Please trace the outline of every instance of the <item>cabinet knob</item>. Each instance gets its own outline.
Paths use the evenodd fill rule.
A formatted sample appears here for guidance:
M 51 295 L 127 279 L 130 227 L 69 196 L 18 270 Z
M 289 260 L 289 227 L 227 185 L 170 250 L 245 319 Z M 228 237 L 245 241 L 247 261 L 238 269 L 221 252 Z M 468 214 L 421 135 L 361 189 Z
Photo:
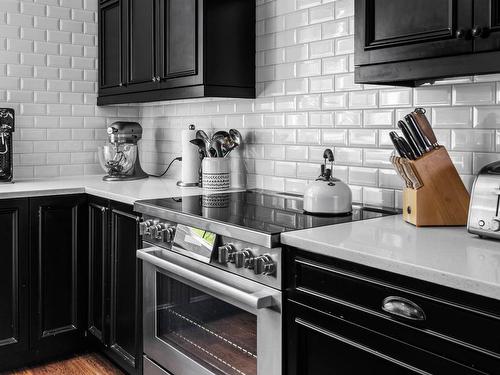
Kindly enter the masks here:
M 458 29 L 456 32 L 456 38 L 459 39 L 465 39 L 467 34 L 466 30 L 464 29 Z
M 122 87 L 123 85 L 123 83 L 121 81 L 119 84 L 119 87 Z
M 160 76 L 157 76 L 156 78 L 157 82 L 160 82 L 161 81 Z
M 483 27 L 479 26 L 480 25 L 475 25 L 472 30 L 472 35 L 475 39 L 476 38 L 483 36 L 484 32 L 484 31 Z
M 156 77 L 154 77 L 156 76 L 152 77 L 152 81 L 155 82 L 156 82 Z

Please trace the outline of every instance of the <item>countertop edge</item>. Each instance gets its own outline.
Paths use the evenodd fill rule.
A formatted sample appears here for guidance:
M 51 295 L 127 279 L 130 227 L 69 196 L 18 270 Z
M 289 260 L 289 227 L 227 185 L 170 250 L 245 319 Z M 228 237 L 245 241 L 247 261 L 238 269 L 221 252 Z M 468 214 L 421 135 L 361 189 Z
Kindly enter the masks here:
M 468 277 L 447 272 L 437 269 L 424 267 L 419 265 L 375 255 L 365 253 L 341 246 L 329 244 L 319 240 L 311 240 L 298 237 L 300 231 L 295 232 L 285 233 L 281 235 L 281 241 L 283 245 L 290 246 L 311 253 L 340 259 L 373 268 L 448 287 L 454 289 L 489 298 L 500 300 L 500 285 Z M 344 223 L 338 225 L 350 225 L 353 223 Z M 384 218 L 369 219 L 372 220 L 383 220 Z M 318 250 L 326 247 L 328 250 Z

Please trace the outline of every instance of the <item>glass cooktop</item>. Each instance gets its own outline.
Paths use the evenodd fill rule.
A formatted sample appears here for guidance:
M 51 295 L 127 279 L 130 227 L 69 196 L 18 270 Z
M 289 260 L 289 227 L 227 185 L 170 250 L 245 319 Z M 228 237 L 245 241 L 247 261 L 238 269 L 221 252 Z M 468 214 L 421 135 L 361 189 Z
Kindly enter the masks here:
M 303 201 L 302 196 L 298 195 L 261 190 L 248 190 L 240 192 L 220 193 L 205 195 L 146 200 L 137 203 L 173 212 L 220 222 L 273 235 L 284 232 L 368 219 L 401 213 L 395 209 L 371 207 L 355 204 L 351 213 L 347 214 L 331 216 L 318 216 L 305 213 L 303 209 Z

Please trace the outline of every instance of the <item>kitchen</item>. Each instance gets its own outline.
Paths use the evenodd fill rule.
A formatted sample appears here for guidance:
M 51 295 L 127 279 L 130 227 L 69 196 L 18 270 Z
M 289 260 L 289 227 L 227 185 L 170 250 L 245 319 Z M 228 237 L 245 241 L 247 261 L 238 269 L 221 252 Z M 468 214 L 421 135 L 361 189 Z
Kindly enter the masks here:
M 377 374 L 500 374 L 500 348 L 495 333 L 500 330 L 499 162 L 500 158 L 500 73 L 498 45 L 500 9 L 495 1 L 297 0 L 0 0 L 0 286 L 0 371 L 9 374 L 244 374 L 264 375 Z

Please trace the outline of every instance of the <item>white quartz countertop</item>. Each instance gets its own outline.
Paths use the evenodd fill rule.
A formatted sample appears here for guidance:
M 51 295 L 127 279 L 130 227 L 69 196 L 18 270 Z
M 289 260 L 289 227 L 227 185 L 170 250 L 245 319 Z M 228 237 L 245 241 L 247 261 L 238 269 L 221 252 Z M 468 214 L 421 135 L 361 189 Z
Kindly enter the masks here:
M 427 281 L 488 297 L 500 299 L 500 241 L 482 239 L 467 232 L 466 227 L 447 227 L 417 228 L 403 221 L 401 215 L 387 217 L 304 230 L 282 234 L 281 239 L 284 244 L 315 253 L 333 257 Z
M 102 175 L 91 175 L 89 176 L 83 176 L 17 180 L 15 183 L 0 183 L 0 199 L 40 196 L 59 195 L 85 193 L 104 198 L 114 200 L 128 204 L 133 204 L 136 200 L 159 198 L 164 198 L 176 196 L 185 196 L 201 194 L 203 190 L 200 188 L 181 188 L 176 185 L 177 181 L 172 179 L 151 177 L 147 179 L 132 181 L 106 182 L 102 180 Z

